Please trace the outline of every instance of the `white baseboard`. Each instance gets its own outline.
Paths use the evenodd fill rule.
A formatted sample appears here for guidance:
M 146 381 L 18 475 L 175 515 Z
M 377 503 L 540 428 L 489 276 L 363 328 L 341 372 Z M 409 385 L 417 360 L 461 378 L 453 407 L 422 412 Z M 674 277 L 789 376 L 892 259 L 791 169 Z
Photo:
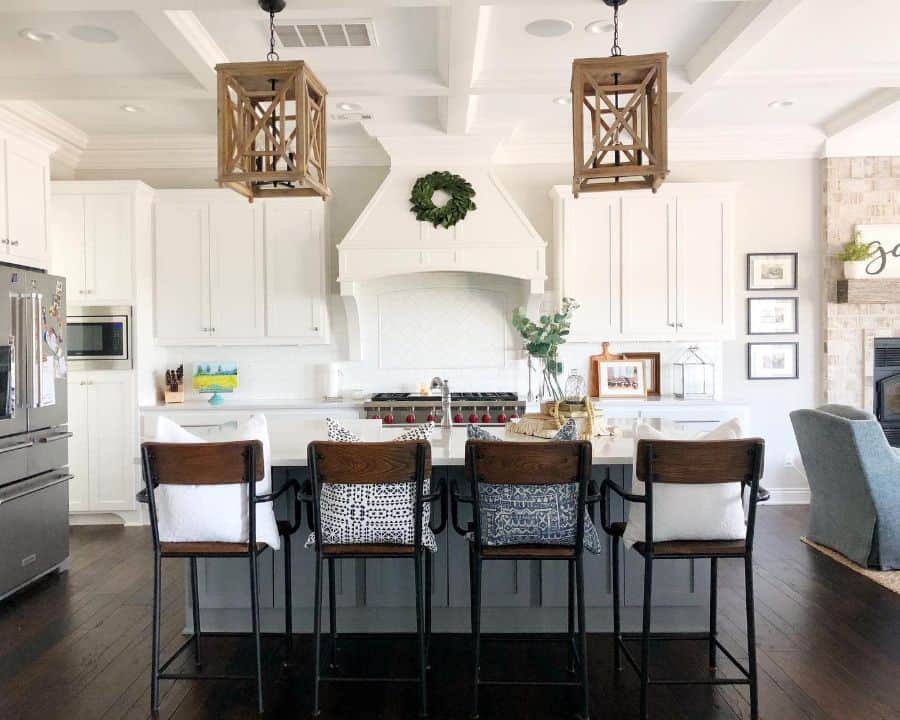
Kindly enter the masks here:
M 777 505 L 802 505 L 809 504 L 810 500 L 810 492 L 808 488 L 767 488 L 770 493 L 770 499 L 766 504 Z
M 114 525 L 137 526 L 145 524 L 141 510 L 135 510 L 133 511 L 124 511 L 116 513 L 70 513 L 69 518 L 69 522 L 70 526 L 96 525 Z

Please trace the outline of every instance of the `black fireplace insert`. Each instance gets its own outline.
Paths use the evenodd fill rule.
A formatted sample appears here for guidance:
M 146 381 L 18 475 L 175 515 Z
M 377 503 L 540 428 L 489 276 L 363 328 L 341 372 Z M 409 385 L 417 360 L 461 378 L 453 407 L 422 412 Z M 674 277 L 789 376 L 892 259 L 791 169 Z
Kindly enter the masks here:
M 900 338 L 876 338 L 874 350 L 874 369 L 873 373 L 874 389 L 874 412 L 884 430 L 886 436 L 891 445 L 896 447 L 900 446 Z

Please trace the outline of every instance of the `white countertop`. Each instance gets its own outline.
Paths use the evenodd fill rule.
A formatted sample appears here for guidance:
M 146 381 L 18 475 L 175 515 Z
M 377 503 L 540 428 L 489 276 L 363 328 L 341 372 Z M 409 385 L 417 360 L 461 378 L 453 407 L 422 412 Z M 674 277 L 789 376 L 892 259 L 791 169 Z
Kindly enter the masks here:
M 147 413 L 160 413 L 167 414 L 181 412 L 242 412 L 265 411 L 314 410 L 343 409 L 360 409 L 365 399 L 344 398 L 332 401 L 320 398 L 294 399 L 252 399 L 242 398 L 230 399 L 226 394 L 224 403 L 217 405 L 211 405 L 207 399 L 189 399 L 182 403 L 142 405 L 139 411 Z

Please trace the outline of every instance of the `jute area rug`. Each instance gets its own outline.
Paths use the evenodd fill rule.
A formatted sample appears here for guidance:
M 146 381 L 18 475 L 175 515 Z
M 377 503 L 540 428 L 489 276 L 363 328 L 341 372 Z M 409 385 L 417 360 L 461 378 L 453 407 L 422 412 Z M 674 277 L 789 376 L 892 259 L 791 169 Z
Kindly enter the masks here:
M 866 568 L 859 565 L 836 551 L 812 541 L 805 537 L 801 537 L 801 541 L 819 552 L 844 565 L 854 571 L 887 588 L 895 593 L 900 594 L 900 570 L 894 570 L 882 571 Z

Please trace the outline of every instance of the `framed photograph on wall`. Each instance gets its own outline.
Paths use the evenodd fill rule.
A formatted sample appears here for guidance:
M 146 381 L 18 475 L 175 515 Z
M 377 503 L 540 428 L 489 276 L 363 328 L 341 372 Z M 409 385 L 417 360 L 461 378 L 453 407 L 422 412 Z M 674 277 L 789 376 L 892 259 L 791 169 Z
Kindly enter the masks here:
M 799 302 L 797 297 L 752 297 L 747 299 L 747 331 L 749 335 L 763 335 L 794 334 L 798 333 L 798 312 Z
M 798 360 L 799 342 L 759 342 L 747 344 L 747 379 L 752 380 L 779 379 L 795 379 L 799 378 Z
M 641 360 L 644 364 L 644 376 L 647 396 L 659 396 L 661 392 L 660 389 L 660 353 L 656 352 L 628 352 L 623 355 L 623 359 L 634 360 Z
M 629 397 L 645 397 L 647 393 L 646 389 L 644 372 L 645 368 L 644 361 L 639 359 L 627 360 L 597 360 L 599 387 L 598 396 L 602 398 Z
M 747 257 L 747 291 L 776 290 L 797 290 L 797 273 L 798 253 L 749 253 Z

